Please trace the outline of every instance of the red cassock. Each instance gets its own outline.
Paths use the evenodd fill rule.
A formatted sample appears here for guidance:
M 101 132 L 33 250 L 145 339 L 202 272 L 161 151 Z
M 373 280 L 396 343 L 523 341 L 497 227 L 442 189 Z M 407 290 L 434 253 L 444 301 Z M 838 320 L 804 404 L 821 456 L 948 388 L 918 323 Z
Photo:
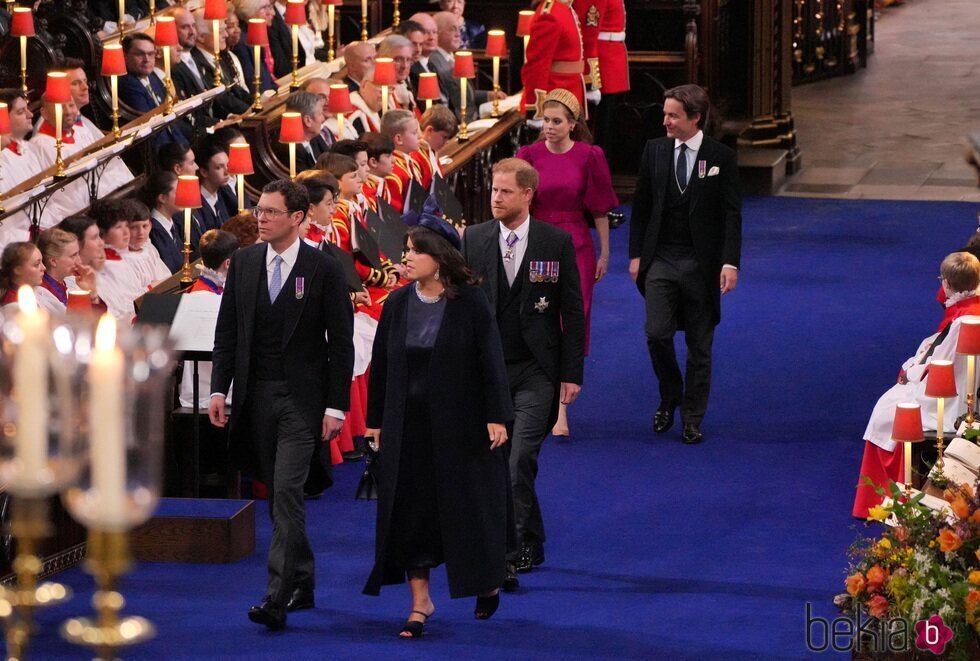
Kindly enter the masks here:
M 355 268 L 365 288 L 371 299 L 371 304 L 367 306 L 362 306 L 358 309 L 364 312 L 376 320 L 380 319 L 381 309 L 390 292 L 384 285 L 394 270 L 378 270 L 364 263 L 361 257 L 354 252 L 351 236 L 352 232 L 352 223 L 361 221 L 361 214 L 357 205 L 348 200 L 338 200 L 338 206 L 333 216 L 334 240 L 337 246 L 354 256 Z
M 538 6 L 535 19 L 532 24 L 522 76 L 524 91 L 523 104 L 528 109 L 535 108 L 535 118 L 542 117 L 543 99 L 551 89 L 562 88 L 574 94 L 584 109 L 585 105 L 584 51 L 582 35 L 577 16 L 570 6 L 561 0 L 545 0 Z
M 410 157 L 416 166 L 419 173 L 419 180 L 425 190 L 431 191 L 433 181 L 436 174 L 444 177 L 444 173 L 438 155 L 427 142 L 421 140 L 419 150 L 411 153 Z
M 393 164 L 392 173 L 385 178 L 386 199 L 399 214 L 403 212 L 405 199 L 408 193 L 410 182 L 414 180 L 421 183 L 421 175 L 415 162 L 403 152 L 395 151 L 392 156 Z
M 628 55 L 625 43 L 626 15 L 624 0 L 575 0 L 574 7 L 579 19 L 582 31 L 585 56 L 592 74 L 592 88 L 600 89 L 605 94 L 614 94 L 629 91 Z

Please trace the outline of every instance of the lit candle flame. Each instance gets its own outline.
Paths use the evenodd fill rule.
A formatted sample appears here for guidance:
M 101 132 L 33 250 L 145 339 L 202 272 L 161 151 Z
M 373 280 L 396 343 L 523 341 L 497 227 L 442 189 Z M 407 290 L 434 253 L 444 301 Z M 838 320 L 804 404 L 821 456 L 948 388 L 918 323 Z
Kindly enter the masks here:
M 38 308 L 37 304 L 37 300 L 32 287 L 28 285 L 22 285 L 18 290 L 18 303 L 19 309 L 22 313 L 30 315 L 35 314 Z
M 110 351 L 115 347 L 116 329 L 116 320 L 108 313 L 102 315 L 98 324 L 95 339 L 95 346 L 97 351 Z

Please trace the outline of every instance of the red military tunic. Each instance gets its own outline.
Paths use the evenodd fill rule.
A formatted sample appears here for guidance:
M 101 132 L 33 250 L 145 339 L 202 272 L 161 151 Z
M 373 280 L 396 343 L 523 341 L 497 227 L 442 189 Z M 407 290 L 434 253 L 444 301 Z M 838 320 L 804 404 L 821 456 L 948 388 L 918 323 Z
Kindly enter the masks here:
M 409 155 L 411 159 L 415 164 L 420 174 L 419 180 L 425 190 L 431 191 L 433 181 L 436 174 L 444 177 L 444 172 L 437 153 L 431 147 L 427 142 L 421 139 L 419 149 Z
M 623 0 L 576 0 L 576 7 L 580 2 L 587 7 L 582 21 L 584 34 L 595 31 L 597 48 L 597 65 L 603 94 L 615 94 L 629 91 L 628 53 L 625 44 L 626 12 Z M 586 54 L 590 58 L 594 56 Z
M 543 99 L 550 90 L 561 87 L 575 95 L 581 106 L 585 109 L 584 47 L 577 15 L 564 0 L 544 0 L 538 7 L 532 26 L 524 65 L 522 69 L 522 80 L 524 89 L 523 104 L 525 108 L 536 110 L 535 119 L 543 116 Z
M 391 204 L 387 183 L 384 178 L 369 173 L 367 181 L 362 186 L 362 192 L 368 207 L 377 213 L 378 207 L 377 199 L 382 199 Z
M 396 151 L 392 154 L 393 165 L 392 174 L 388 175 L 384 180 L 387 193 L 387 200 L 399 214 L 403 213 L 405 200 L 408 193 L 410 183 L 413 179 L 421 184 L 421 174 L 416 163 L 404 152 Z
M 354 251 L 352 237 L 352 222 L 360 223 L 362 215 L 358 206 L 353 201 L 341 199 L 333 216 L 333 242 L 343 250 L 354 256 L 355 269 L 371 299 L 371 304 L 367 306 L 361 306 L 360 310 L 366 313 L 374 319 L 379 320 L 383 304 L 390 292 L 385 286 L 391 275 L 397 273 L 386 259 L 383 270 L 374 269 L 364 262 L 362 257 Z

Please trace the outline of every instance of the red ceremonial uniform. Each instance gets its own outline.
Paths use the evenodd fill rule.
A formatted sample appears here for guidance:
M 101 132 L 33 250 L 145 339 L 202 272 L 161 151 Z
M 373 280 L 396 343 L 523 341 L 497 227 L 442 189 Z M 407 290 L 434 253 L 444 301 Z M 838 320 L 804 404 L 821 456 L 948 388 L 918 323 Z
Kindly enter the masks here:
M 629 91 L 628 56 L 625 44 L 626 14 L 624 0 L 574 0 L 574 8 L 578 16 L 582 32 L 585 57 L 587 61 L 593 89 L 601 89 L 604 94 L 614 94 Z
M 415 162 L 403 152 L 395 151 L 392 156 L 393 164 L 392 174 L 384 178 L 387 200 L 399 214 L 403 213 L 405 198 L 408 193 L 410 183 L 413 179 L 421 184 L 421 175 Z
M 543 99 L 550 90 L 561 87 L 573 93 L 581 105 L 585 109 L 584 50 L 582 36 L 577 16 L 568 3 L 562 0 L 545 0 L 538 7 L 532 26 L 524 65 L 522 69 L 522 81 L 524 89 L 523 103 L 526 108 L 536 108 L 535 118 L 542 118 Z
M 348 200 L 341 199 L 333 216 L 333 240 L 336 245 L 345 251 L 354 256 L 355 269 L 371 299 L 371 304 L 367 306 L 361 306 L 361 310 L 376 320 L 380 319 L 381 309 L 390 292 L 384 285 L 395 272 L 387 261 L 383 270 L 373 268 L 364 262 L 360 255 L 354 252 L 352 240 L 352 222 L 362 223 L 360 208 L 354 203 Z
M 410 157 L 417 167 L 419 174 L 419 180 L 425 190 L 431 191 L 432 184 L 436 174 L 444 177 L 444 173 L 437 153 L 433 150 L 429 144 L 422 140 L 420 144 L 419 150 L 411 153 Z

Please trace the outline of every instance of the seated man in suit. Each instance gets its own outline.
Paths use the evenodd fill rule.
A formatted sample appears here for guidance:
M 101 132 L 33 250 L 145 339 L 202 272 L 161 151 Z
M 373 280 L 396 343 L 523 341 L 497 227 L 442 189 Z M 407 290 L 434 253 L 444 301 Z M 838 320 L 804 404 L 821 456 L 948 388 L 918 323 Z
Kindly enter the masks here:
M 426 38 L 423 26 L 413 20 L 410 19 L 406 20 L 402 20 L 396 28 L 394 28 L 393 33 L 403 36 L 411 42 L 413 46 L 412 65 L 418 62 L 421 55 Z
M 411 41 L 401 35 L 393 34 L 385 38 L 378 48 L 378 57 L 390 57 L 394 62 L 396 85 L 390 90 L 391 96 L 388 108 L 396 108 L 409 110 L 416 112 L 417 106 L 409 75 L 415 49 Z
M 252 47 L 247 45 L 248 19 L 253 18 L 263 18 L 269 23 L 272 19 L 272 0 L 235 0 L 235 14 L 238 20 L 238 25 L 241 35 L 233 44 L 230 40 L 229 46 L 237 57 L 242 67 L 246 82 L 250 91 L 254 96 L 255 84 L 254 52 Z M 274 65 L 271 50 L 268 45 L 260 48 L 259 85 L 261 92 L 277 89 L 274 79 Z
M 178 99 L 186 99 L 204 92 L 208 87 L 197 64 L 192 56 L 192 52 L 197 45 L 198 35 L 195 18 L 189 10 L 179 7 L 173 14 L 178 36 L 179 45 L 172 53 L 171 76 Z M 215 124 L 217 120 L 211 111 L 209 105 L 203 105 L 185 116 L 196 134 L 202 134 L 206 128 Z
M 320 134 L 325 119 L 323 98 L 317 94 L 299 91 L 291 94 L 286 103 L 285 110 L 289 112 L 298 112 L 302 117 L 304 132 L 304 141 L 296 145 L 296 173 L 316 167 L 316 160 L 319 155 L 327 150 L 327 145 Z M 289 165 L 289 150 L 287 144 L 281 143 L 277 139 L 273 146 L 277 156 L 283 163 Z
M 253 100 L 246 86 L 236 84 L 236 72 L 229 59 L 234 56 L 227 51 L 227 29 L 222 25 L 219 29 L 219 50 L 221 81 L 227 88 L 227 92 L 217 97 L 211 104 L 211 111 L 215 118 L 224 119 L 231 115 L 240 115 L 250 109 Z M 199 72 L 205 89 L 214 88 L 214 56 L 215 48 L 213 30 L 210 21 L 205 21 L 203 7 L 193 11 L 196 26 L 197 42 L 191 51 L 191 58 Z
M 433 54 L 430 62 L 435 65 L 437 70 L 442 72 L 450 86 L 448 91 L 449 105 L 456 115 L 457 119 L 461 120 L 461 90 L 459 82 L 453 75 L 454 57 L 455 51 L 460 49 L 461 43 L 461 34 L 459 28 L 459 17 L 455 14 L 443 11 L 434 15 L 434 19 L 438 27 L 438 48 Z M 492 98 L 492 91 L 474 90 L 472 85 L 467 85 L 467 114 L 466 121 L 472 121 L 478 118 L 479 105 Z M 507 96 L 501 91 L 498 96 L 501 100 Z
M 343 51 L 343 56 L 346 64 L 347 74 L 344 80 L 352 93 L 358 91 L 365 73 L 373 66 L 376 55 L 376 46 L 370 42 L 355 41 L 345 47 Z
M 311 77 L 301 83 L 299 90 L 319 95 L 322 100 L 325 119 L 321 129 L 320 135 L 323 139 L 328 148 L 336 141 L 336 118 L 328 113 L 328 102 L 330 85 L 339 82 L 331 79 L 319 77 Z M 332 116 L 334 120 L 332 126 L 332 129 L 327 122 Z M 345 133 L 348 132 L 345 126 Z
M 427 13 L 421 12 L 411 16 L 411 20 L 423 27 L 423 40 L 419 57 L 413 64 L 410 71 L 410 77 L 413 89 L 418 90 L 419 74 L 424 73 L 436 73 L 439 85 L 441 97 L 438 102 L 444 104 L 448 104 L 448 93 L 450 81 L 446 80 L 446 70 L 438 69 L 430 59 L 432 55 L 438 48 L 438 27 L 433 17 Z
M 888 490 L 889 481 L 902 483 L 904 479 L 904 455 L 902 445 L 890 439 L 897 403 L 915 402 L 920 405 L 924 429 L 938 429 L 941 423 L 947 436 L 956 432 L 956 421 L 966 410 L 966 388 L 958 388 L 959 396 L 946 402 L 943 421 L 938 420 L 936 398 L 926 396 L 925 391 L 930 362 L 934 360 L 952 360 L 957 384 L 966 382 L 966 356 L 956 353 L 961 317 L 980 314 L 980 263 L 975 256 L 967 252 L 957 252 L 949 255 L 942 262 L 940 268 L 943 289 L 946 294 L 945 311 L 937 332 L 925 338 L 920 344 L 914 355 L 903 363 L 897 383 L 881 396 L 875 406 L 864 435 L 865 445 L 858 486 L 852 513 L 855 517 L 867 518 L 869 508 L 881 504 L 882 498 L 862 479 L 867 477 L 877 486 Z
M 165 102 L 166 92 L 163 81 L 154 73 L 156 49 L 153 39 L 144 33 L 127 34 L 122 40 L 122 45 L 128 74 L 119 78 L 119 100 L 139 113 L 145 113 L 155 109 Z M 187 144 L 189 140 L 179 126 L 172 124 L 155 134 L 153 140 L 156 145 L 176 142 Z
M 237 209 L 237 202 L 227 189 L 229 176 L 228 165 L 229 156 L 223 144 L 211 137 L 200 142 L 196 151 L 196 158 L 201 186 L 202 206 L 194 212 L 201 228 L 202 233 L 212 229 L 220 229 L 221 225 L 232 215 L 232 211 Z

